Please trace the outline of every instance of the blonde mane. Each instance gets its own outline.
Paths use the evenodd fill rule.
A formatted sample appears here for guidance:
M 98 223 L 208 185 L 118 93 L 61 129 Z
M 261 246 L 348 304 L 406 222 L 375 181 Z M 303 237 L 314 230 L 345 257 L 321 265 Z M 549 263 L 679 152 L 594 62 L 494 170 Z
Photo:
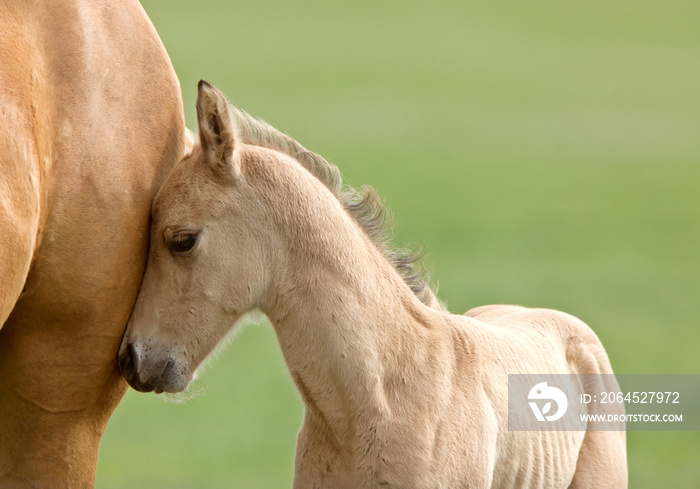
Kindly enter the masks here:
M 416 265 L 422 253 L 406 248 L 397 248 L 392 246 L 391 240 L 393 236 L 393 218 L 372 186 L 362 186 L 359 190 L 343 184 L 341 173 L 338 168 L 319 155 L 308 150 L 295 140 L 265 122 L 255 118 L 246 112 L 229 105 L 236 128 L 236 136 L 245 143 L 278 151 L 292 157 L 321 182 L 334 194 L 348 214 L 356 221 L 386 258 L 394 267 L 416 296 L 425 304 L 432 307 L 442 307 L 429 285 L 429 276 L 424 268 Z

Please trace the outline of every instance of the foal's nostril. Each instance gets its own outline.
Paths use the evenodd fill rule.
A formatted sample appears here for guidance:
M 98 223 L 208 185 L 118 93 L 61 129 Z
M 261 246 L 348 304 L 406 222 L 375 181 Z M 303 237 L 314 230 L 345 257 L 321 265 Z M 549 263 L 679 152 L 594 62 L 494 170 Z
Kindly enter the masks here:
M 132 381 L 138 369 L 138 357 L 135 349 L 132 343 L 128 343 L 126 350 L 120 357 L 119 360 L 119 365 L 123 375 L 128 382 Z

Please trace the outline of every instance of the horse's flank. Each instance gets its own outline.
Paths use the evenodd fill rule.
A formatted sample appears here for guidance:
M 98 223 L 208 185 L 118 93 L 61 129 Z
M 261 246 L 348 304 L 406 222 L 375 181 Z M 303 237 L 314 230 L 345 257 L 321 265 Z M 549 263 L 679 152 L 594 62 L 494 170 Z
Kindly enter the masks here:
M 108 418 L 126 389 L 114 362 L 117 349 L 142 277 L 147 248 L 149 212 L 154 194 L 183 151 L 184 126 L 179 84 L 161 43 L 138 1 L 47 1 L 37 2 L 7 1 L 0 3 L 0 275 L 0 487 L 91 487 L 94 483 L 99 442 Z
M 408 488 L 447 487 L 626 487 L 625 433 L 595 432 L 509 432 L 507 426 L 507 373 L 612 373 L 612 369 L 600 341 L 584 323 L 564 313 L 511 306 L 488 306 L 459 317 L 427 304 L 401 273 L 370 230 L 343 199 L 336 169 L 289 138 L 230 108 L 218 90 L 201 82 L 198 102 L 199 142 L 169 177 L 154 202 L 151 249 L 143 284 L 119 353 L 122 369 L 130 384 L 139 390 L 176 391 L 185 388 L 195 370 L 243 313 L 259 307 L 273 323 L 288 368 L 305 404 L 304 421 L 298 437 L 294 486 L 339 488 L 396 487 Z

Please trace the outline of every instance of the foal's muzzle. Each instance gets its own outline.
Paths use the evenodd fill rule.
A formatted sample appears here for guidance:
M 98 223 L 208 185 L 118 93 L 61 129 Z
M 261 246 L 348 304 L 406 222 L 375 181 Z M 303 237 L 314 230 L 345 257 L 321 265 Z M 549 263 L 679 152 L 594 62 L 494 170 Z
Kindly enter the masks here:
M 174 391 L 175 378 L 174 363 L 171 359 L 166 359 L 155 365 L 150 365 L 150 368 L 144 368 L 145 364 L 144 359 L 140 357 L 139 353 L 133 343 L 129 343 L 120 352 L 118 358 L 118 363 L 121 370 L 122 374 L 131 387 L 140 392 L 152 392 L 161 393 L 165 391 Z

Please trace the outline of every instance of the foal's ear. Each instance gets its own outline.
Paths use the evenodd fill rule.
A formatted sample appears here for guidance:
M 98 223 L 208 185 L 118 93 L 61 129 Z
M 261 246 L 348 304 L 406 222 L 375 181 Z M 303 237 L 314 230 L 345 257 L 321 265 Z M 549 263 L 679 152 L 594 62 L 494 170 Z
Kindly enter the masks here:
M 196 105 L 200 143 L 205 158 L 214 169 L 236 177 L 239 173 L 239 169 L 233 157 L 235 142 L 235 137 L 231 114 L 227 100 L 221 92 L 207 81 L 200 80 L 198 86 L 198 96 Z

